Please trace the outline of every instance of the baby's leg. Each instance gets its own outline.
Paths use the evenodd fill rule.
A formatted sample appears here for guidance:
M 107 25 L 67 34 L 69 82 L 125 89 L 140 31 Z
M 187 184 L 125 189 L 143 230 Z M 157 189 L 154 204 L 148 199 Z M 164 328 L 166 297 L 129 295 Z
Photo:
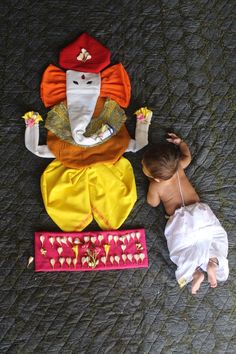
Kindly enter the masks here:
M 192 294 L 196 294 L 200 287 L 200 286 L 204 279 L 204 273 L 198 269 L 196 269 L 193 275 L 192 286 Z
M 214 288 L 217 287 L 216 270 L 216 269 L 218 265 L 218 259 L 215 257 L 211 258 L 210 257 L 207 268 L 208 280 L 209 284 L 210 282 L 210 287 Z

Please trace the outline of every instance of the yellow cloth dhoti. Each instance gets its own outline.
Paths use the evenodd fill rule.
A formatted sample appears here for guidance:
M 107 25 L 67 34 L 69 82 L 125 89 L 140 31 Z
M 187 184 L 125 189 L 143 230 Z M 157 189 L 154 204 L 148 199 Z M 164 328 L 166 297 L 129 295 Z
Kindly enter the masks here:
M 94 218 L 100 227 L 104 230 L 115 229 L 119 228 L 128 216 L 132 209 L 137 199 L 136 186 L 132 167 L 129 161 L 122 156 L 115 164 L 102 164 L 80 169 L 74 169 L 66 167 L 58 160 L 54 160 L 46 169 L 41 177 L 41 190 L 44 204 L 48 214 L 59 227 L 64 231 L 70 232 L 83 230 Z

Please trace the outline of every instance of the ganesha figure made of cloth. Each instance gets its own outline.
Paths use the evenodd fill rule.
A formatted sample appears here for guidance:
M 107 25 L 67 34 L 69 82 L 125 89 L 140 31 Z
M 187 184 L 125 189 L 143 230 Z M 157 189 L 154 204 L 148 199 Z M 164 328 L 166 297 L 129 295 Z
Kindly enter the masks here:
M 136 152 L 148 144 L 148 132 L 153 112 L 144 107 L 136 112 L 136 119 L 135 139 L 131 139 L 125 125 L 126 117 L 124 109 L 128 107 L 131 95 L 131 87 L 129 77 L 125 69 L 121 63 L 110 66 L 110 51 L 99 42 L 86 33 L 82 33 L 77 39 L 61 50 L 59 57 L 59 63 L 60 67 L 50 64 L 43 73 L 40 90 L 42 102 L 49 109 L 45 123 L 47 130 L 47 145 L 39 145 L 39 123 L 41 116 L 35 112 L 28 112 L 23 117 L 26 123 L 25 138 L 25 145 L 27 149 L 39 157 L 50 158 L 54 159 L 45 170 L 41 177 L 41 189 L 43 201 L 47 212 L 52 219 L 64 232 L 82 231 L 94 218 L 101 229 L 106 230 L 118 229 L 129 215 L 137 199 L 136 185 L 132 166 L 128 160 L 123 157 L 124 152 Z

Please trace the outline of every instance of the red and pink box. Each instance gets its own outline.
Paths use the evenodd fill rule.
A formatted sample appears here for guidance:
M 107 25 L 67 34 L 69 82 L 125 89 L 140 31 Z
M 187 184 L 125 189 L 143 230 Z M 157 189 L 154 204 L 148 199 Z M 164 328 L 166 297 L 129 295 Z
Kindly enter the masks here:
M 133 229 L 131 230 L 126 230 L 79 232 L 68 233 L 64 232 L 35 232 L 35 272 L 68 271 L 83 271 L 106 270 L 138 268 L 148 268 L 148 259 L 146 246 L 145 229 Z

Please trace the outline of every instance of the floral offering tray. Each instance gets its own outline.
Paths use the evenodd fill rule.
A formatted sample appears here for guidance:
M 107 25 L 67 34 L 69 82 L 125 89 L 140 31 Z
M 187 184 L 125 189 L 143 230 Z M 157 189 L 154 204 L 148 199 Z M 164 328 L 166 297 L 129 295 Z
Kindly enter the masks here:
M 144 229 L 132 229 L 134 230 L 108 231 L 76 232 L 72 233 L 58 232 L 35 232 L 35 272 L 43 271 L 45 272 L 56 271 L 81 271 L 104 270 L 122 269 L 131 268 L 148 268 L 148 259 L 147 255 L 145 233 Z

